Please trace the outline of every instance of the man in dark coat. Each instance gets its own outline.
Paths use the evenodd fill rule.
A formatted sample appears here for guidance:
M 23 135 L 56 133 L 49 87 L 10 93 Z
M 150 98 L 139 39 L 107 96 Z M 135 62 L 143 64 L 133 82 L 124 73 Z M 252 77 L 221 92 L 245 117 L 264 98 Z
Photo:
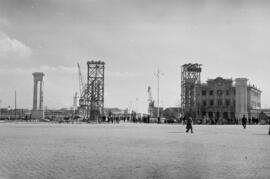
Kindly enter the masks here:
M 268 133 L 270 136 L 270 119 L 268 119 L 269 121 L 269 129 Z
M 243 115 L 242 120 L 242 124 L 244 129 L 246 129 L 247 119 L 245 116 L 246 115 Z
M 190 129 L 192 134 L 193 132 L 192 124 L 193 122 L 192 117 L 188 117 L 186 123 L 187 121 L 186 128 L 186 133 L 190 132 L 189 131 Z

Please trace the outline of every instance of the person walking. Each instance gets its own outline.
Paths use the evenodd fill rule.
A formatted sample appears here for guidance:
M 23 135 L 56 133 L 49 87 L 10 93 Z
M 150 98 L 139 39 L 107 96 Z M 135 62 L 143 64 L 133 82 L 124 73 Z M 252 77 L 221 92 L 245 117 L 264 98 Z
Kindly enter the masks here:
M 246 115 L 243 115 L 242 120 L 242 125 L 244 129 L 246 129 L 247 119 L 245 116 Z
M 268 133 L 270 136 L 270 119 L 268 119 L 269 123 L 269 128 Z
M 185 122 L 187 122 L 186 127 L 186 133 L 190 132 L 189 131 L 190 129 L 192 134 L 193 132 L 192 122 L 193 123 L 192 117 L 188 117 L 187 121 Z

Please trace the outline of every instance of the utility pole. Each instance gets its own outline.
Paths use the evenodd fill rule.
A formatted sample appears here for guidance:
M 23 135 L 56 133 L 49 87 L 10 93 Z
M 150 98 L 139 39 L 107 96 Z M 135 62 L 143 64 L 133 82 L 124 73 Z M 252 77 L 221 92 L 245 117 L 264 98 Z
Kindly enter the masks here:
M 178 115 L 179 120 L 180 118 L 180 101 L 178 97 L 177 103 Z
M 156 74 L 157 78 L 157 113 L 158 123 L 160 123 L 160 118 L 159 103 L 159 83 L 160 75 L 163 75 L 163 72 L 162 74 L 159 68 L 158 69 Z
M 16 111 L 17 105 L 16 102 L 17 104 L 16 93 L 16 89 L 15 92 L 15 121 L 16 119 Z

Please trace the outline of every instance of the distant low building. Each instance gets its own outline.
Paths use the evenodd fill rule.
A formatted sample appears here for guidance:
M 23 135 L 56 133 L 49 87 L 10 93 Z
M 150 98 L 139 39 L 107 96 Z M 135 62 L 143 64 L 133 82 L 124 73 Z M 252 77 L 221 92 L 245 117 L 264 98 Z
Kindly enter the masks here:
M 258 119 L 257 123 L 260 122 L 260 124 L 270 124 L 270 109 L 262 109 L 259 113 L 259 121 Z
M 105 115 L 113 114 L 114 115 L 123 115 L 128 112 L 126 111 L 128 110 L 125 110 L 118 108 L 104 108 L 104 111 Z
M 159 116 L 162 117 L 163 115 L 163 109 L 164 111 L 163 107 L 161 107 L 157 108 L 159 107 L 153 107 L 152 109 L 152 113 L 153 112 L 151 117 L 156 118 L 158 117 L 158 113 L 159 111 Z
M 23 119 L 27 116 L 28 118 L 30 115 L 30 110 L 28 109 L 15 109 L 17 110 L 13 109 L 5 108 L 0 108 L 0 119 Z
M 162 113 L 162 116 L 167 119 L 171 120 L 176 119 L 178 119 L 182 116 L 180 115 L 182 111 L 181 108 L 177 107 L 169 107 L 165 109 L 164 109 Z

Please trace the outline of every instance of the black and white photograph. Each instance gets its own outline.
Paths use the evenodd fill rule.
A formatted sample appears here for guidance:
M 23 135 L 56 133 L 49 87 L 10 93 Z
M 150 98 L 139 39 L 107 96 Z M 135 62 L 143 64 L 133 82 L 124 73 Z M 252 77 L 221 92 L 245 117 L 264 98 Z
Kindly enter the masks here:
M 270 1 L 266 0 L 0 0 L 0 179 L 270 179 Z

